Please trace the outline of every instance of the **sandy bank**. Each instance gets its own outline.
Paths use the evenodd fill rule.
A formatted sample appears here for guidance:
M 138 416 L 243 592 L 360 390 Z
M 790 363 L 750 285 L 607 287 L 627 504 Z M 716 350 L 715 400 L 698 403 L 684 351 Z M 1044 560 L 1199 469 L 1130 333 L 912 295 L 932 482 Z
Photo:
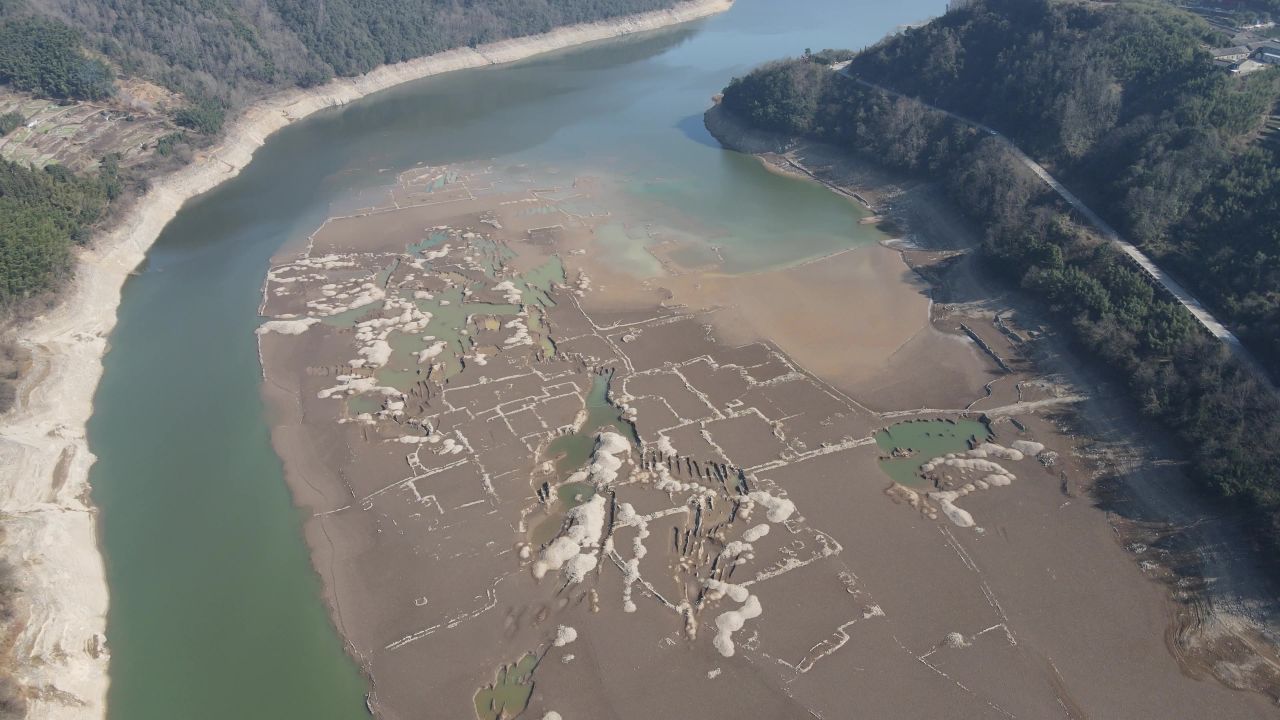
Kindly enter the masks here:
M 952 409 L 873 411 L 798 365 L 774 338 L 743 345 L 756 331 L 801 346 L 829 342 L 810 328 L 788 327 L 786 309 L 733 303 L 760 322 L 727 338 L 716 315 L 688 306 L 619 306 L 589 300 L 620 291 L 586 264 L 607 252 L 594 230 L 626 213 L 617 204 L 581 223 L 534 235 L 546 215 L 524 212 L 534 202 L 529 186 L 509 195 L 456 192 L 467 199 L 328 224 L 313 236 L 312 254 L 274 266 L 263 289 L 263 314 L 277 321 L 358 299 L 354 291 L 381 276 L 385 302 L 352 333 L 322 321 L 299 334 L 260 334 L 273 437 L 296 501 L 313 514 L 305 523 L 314 561 L 349 649 L 371 678 L 377 715 L 388 720 L 418 717 L 423 706 L 455 718 L 490 696 L 499 665 L 534 649 L 540 658 L 523 717 L 845 717 L 850 706 L 871 717 L 1271 717 L 1263 700 L 1185 676 L 1167 649 L 1164 589 L 1148 580 L 1116 540 L 1106 516 L 1079 495 L 1094 476 L 1075 450 L 1078 435 L 1057 424 L 1070 390 L 1042 376 L 994 321 L 994 311 L 977 305 L 944 308 L 942 332 L 963 321 L 1013 372 L 1001 373 L 990 356 L 959 349 L 986 375 L 963 382 L 941 370 L 957 363 L 922 343 L 897 352 L 920 358 L 914 367 L 895 360 L 891 369 L 906 385 L 955 386 Z M 906 324 L 926 322 L 924 301 L 891 250 L 870 246 L 784 270 L 745 276 L 765 296 L 804 295 L 789 313 L 792 326 L 900 302 Z M 992 442 L 932 469 L 938 495 L 915 503 L 887 492 L 874 431 L 904 418 L 958 416 L 971 406 L 994 417 Z M 422 326 L 421 312 L 483 302 L 522 286 L 513 265 L 502 266 L 500 279 L 486 273 L 501 244 L 521 258 L 526 274 L 556 251 L 571 285 L 547 290 L 555 302 Z M 591 368 L 608 368 L 608 397 L 632 420 L 639 445 L 602 437 L 558 470 L 560 427 L 597 428 L 611 420 L 588 411 Z M 427 338 L 366 366 L 377 344 L 423 331 L 476 343 L 450 342 L 447 361 L 471 356 L 452 371 L 412 372 Z M 868 356 L 890 352 L 912 329 L 866 326 L 829 352 Z M 449 235 L 383 275 L 394 256 L 432 227 Z M 566 509 L 561 491 L 596 487 L 579 512 Z M 729 296 L 729 280 L 704 275 L 695 290 Z M 491 178 L 457 173 L 458 184 L 492 188 Z M 884 295 L 871 281 L 901 285 L 911 296 Z M 575 641 L 565 653 L 558 628 L 572 628 Z M 543 356 L 537 337 L 554 340 L 555 354 Z M 558 201 L 601 207 L 588 195 Z M 962 332 L 945 336 L 952 345 L 971 344 Z M 491 212 L 492 230 L 477 228 L 478 217 Z M 856 258 L 864 250 L 876 251 L 866 268 Z M 451 299 L 426 308 L 408 300 Z
M 984 364 L 967 340 L 934 327 L 933 285 L 913 272 L 903 253 L 918 244 L 936 250 L 970 247 L 977 241 L 934 199 L 928 186 L 857 160 L 838 147 L 751 128 L 716 105 L 703 115 L 707 130 L 726 148 L 757 157 L 767 170 L 818 184 L 873 211 L 893 240 L 874 248 L 864 248 L 784 273 L 792 287 L 760 295 L 764 298 L 750 314 L 756 325 L 808 369 L 873 408 L 886 409 L 908 404 L 923 407 L 963 405 L 970 390 L 986 382 Z M 851 286 L 875 301 L 862 305 L 875 311 L 849 314 L 847 304 Z M 921 376 L 930 376 L 934 382 L 920 383 Z M 792 317 L 804 317 L 811 322 L 793 322 Z
M 1113 581 L 1091 575 L 1090 584 L 1129 594 L 1136 600 L 1127 619 L 1108 606 L 1104 623 L 1097 612 L 1067 627 L 1076 634 L 1088 623 L 1110 640 L 1126 632 L 1155 649 L 1128 667 L 1128 675 L 1163 672 L 1172 664 L 1180 675 L 1202 682 L 1187 699 L 1219 694 L 1260 717 L 1274 713 L 1277 668 L 1275 590 L 1254 562 L 1249 542 L 1231 513 L 1220 513 L 1176 468 L 1183 449 L 1173 447 L 1164 431 L 1138 416 L 1137 408 L 1070 347 L 1038 304 L 1010 293 L 979 270 L 977 257 L 969 256 L 947 268 L 924 272 L 939 299 L 932 312 L 934 331 L 968 322 L 1018 365 L 1011 375 L 990 372 L 984 397 L 964 406 L 996 416 L 1011 408 L 1045 418 L 1025 421 L 1061 448 L 1070 470 L 1057 465 L 1064 501 L 1055 516 L 1082 495 L 1108 511 L 1105 524 L 1085 514 L 1068 534 L 1076 554 L 1085 555 L 1081 539 L 1104 528 L 1124 545 L 1097 551 L 1089 572 L 1121 557 L 1138 566 L 1146 579 L 1159 580 L 1143 589 L 1119 568 Z M 868 163 L 837 149 L 749 128 L 716 106 L 705 114 L 706 128 L 727 148 L 754 155 L 784 172 L 797 166 L 801 174 L 841 194 L 864 193 L 869 181 L 861 172 Z M 937 188 L 928 183 L 893 179 L 888 195 L 872 202 L 921 246 L 946 251 L 976 247 L 979 231 L 958 218 Z M 872 408 L 955 406 L 957 397 L 939 396 L 934 388 L 956 382 L 942 378 L 933 359 L 937 347 L 924 347 L 932 338 L 921 334 L 895 355 L 899 371 L 853 387 L 852 395 Z M 993 320 L 998 316 L 1038 329 L 1034 342 L 1012 344 Z M 1057 623 L 1087 603 L 1067 600 L 1075 589 L 1067 587 L 1053 603 Z M 941 256 L 901 247 L 911 267 L 931 266 Z M 1196 714 L 1169 693 L 1165 710 L 1142 710 L 1170 715 Z M 1120 657 L 1096 643 L 1075 671 L 1084 674 L 1090 657 Z M 1075 715 L 1085 715 L 1065 691 L 1058 700 Z M 1071 412 L 1040 412 L 1065 401 L 1072 406 Z M 1210 678 L 1229 688 L 1262 694 L 1224 693 Z M 1001 532 L 1016 533 L 1011 521 L 1002 521 Z M 943 339 L 970 345 L 953 332 Z M 1150 553 L 1159 544 L 1180 549 Z M 1104 683 L 1083 683 L 1092 694 Z M 1063 677 L 1069 659 L 1053 670 Z M 1172 691 L 1174 680 L 1157 681 Z M 907 412 L 889 411 L 884 416 L 906 416 Z
M 694 20 L 727 10 L 733 0 L 695 0 L 671 9 L 598 23 L 561 28 L 545 34 L 452 51 L 378 69 L 364 76 L 336 80 L 317 89 L 288 91 L 262 100 L 230 125 L 222 142 L 191 165 L 159 179 L 118 226 L 81 253 L 76 280 L 60 306 L 21 329 L 21 343 L 32 351 L 35 364 L 34 379 L 15 410 L 0 421 L 0 506 L 6 517 L 5 554 L 15 563 L 23 592 L 19 606 L 27 621 L 15 648 L 18 678 L 34 690 L 29 718 L 99 718 L 105 715 L 108 654 L 104 644 L 108 598 L 103 563 L 96 544 L 96 514 L 89 500 L 88 474 L 94 458 L 87 448 L 85 429 L 125 278 L 144 259 L 147 249 L 186 201 L 235 176 L 272 133 L 321 109 L 338 106 L 398 84 L 454 70 L 511 62 L 549 51 Z
M 745 124 L 716 104 L 704 113 L 704 126 L 724 148 L 758 157 L 771 172 L 812 181 L 825 186 L 830 190 L 878 213 L 886 211 L 896 198 L 918 184 L 906 177 L 877 167 L 870 163 L 854 161 L 850 155 L 838 147 L 809 140 L 798 140 L 775 132 L 758 130 Z
M 740 276 L 692 274 L 662 281 L 674 293 L 676 301 L 695 307 L 724 306 L 732 310 L 716 314 L 714 323 L 723 339 L 733 344 L 746 344 L 763 338 L 775 343 L 799 364 L 847 392 L 883 370 L 898 349 L 929 324 L 929 299 L 925 284 L 903 264 L 897 252 L 876 244 L 846 251 L 778 271 Z M 849 300 L 852 294 L 868 311 L 850 313 Z

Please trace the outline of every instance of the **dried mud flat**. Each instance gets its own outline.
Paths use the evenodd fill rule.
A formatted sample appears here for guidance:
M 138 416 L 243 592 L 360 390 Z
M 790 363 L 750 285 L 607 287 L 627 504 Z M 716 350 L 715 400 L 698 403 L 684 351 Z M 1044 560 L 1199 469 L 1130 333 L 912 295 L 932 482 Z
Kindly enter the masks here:
M 1164 647 L 1169 610 L 1163 590 L 1145 578 L 1077 487 L 1087 476 L 1052 414 L 1077 400 L 1017 358 L 1018 331 L 1003 319 L 931 312 L 926 290 L 901 267 L 850 288 L 823 262 L 760 272 L 749 279 L 777 308 L 744 294 L 743 282 L 704 269 L 676 276 L 630 277 L 597 248 L 596 231 L 618 201 L 603 181 L 488 168 L 421 168 L 405 174 L 380 205 L 325 223 L 300 255 L 278 257 L 264 285 L 260 342 L 274 438 L 297 502 L 310 513 L 306 531 L 336 624 L 372 682 L 371 709 L 384 718 L 912 717 L 1266 717 L 1275 711 L 1264 698 L 1188 678 Z M 840 318 L 888 302 L 890 339 L 861 343 Z M 910 408 L 868 408 L 855 397 L 861 389 L 909 385 Z M 810 345 L 838 324 L 847 337 L 850 372 Z M 847 250 L 840 261 L 883 269 L 884 247 Z M 915 463 L 921 471 L 894 483 L 881 462 Z M 835 295 L 842 286 L 849 304 L 807 302 L 806 292 Z M 934 452 L 893 442 L 913 432 Z

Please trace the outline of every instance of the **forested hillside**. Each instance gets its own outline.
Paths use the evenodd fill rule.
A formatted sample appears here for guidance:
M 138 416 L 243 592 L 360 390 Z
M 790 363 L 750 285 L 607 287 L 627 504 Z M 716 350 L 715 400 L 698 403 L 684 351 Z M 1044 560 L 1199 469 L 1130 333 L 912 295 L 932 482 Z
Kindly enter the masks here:
M 1224 16 L 1240 22 L 1255 23 L 1280 20 L 1280 0 L 1203 0 L 1194 5 L 1213 9 Z
M 77 176 L 56 165 L 38 170 L 0 159 L 0 307 L 47 289 L 69 272 L 69 253 L 71 245 L 85 242 L 89 236 L 89 228 L 103 215 L 109 202 L 121 193 L 121 183 L 111 158 L 106 158 L 96 177 Z
M 1253 137 L 1280 92 L 1280 70 L 1237 79 L 1215 69 L 1199 46 L 1208 31 L 1191 16 L 1162 6 L 1132 3 L 1111 6 L 1030 0 L 980 0 L 971 7 L 891 38 L 852 59 L 851 72 L 993 124 L 1065 173 L 1127 231 L 1161 252 L 1245 327 L 1250 342 L 1268 353 L 1273 368 L 1280 357 L 1274 338 L 1227 300 L 1240 297 L 1272 324 L 1280 298 L 1279 166 L 1272 150 Z M 955 203 L 986 232 L 983 251 L 991 267 L 1037 296 L 1066 322 L 1083 348 L 1125 378 L 1137 403 L 1177 434 L 1191 455 L 1193 476 L 1212 491 L 1241 498 L 1280 548 L 1280 402 L 1178 306 L 1166 300 L 1107 244 L 1081 230 L 1064 206 L 998 140 L 917 102 L 868 88 L 831 71 L 825 64 L 841 55 L 828 52 L 766 66 L 728 85 L 722 109 L 757 127 L 828 141 L 874 162 L 941 182 Z
M 1015 138 L 1026 152 L 1051 163 L 1127 236 L 1181 275 L 1214 309 L 1237 325 L 1240 336 L 1280 371 L 1280 228 L 1274 199 L 1280 194 L 1276 146 L 1252 142 L 1280 95 L 1280 72 L 1270 70 L 1241 77 L 1229 75 L 1209 62 L 1200 45 L 1221 42 L 1197 17 L 1153 4 L 1130 3 L 1104 11 L 1085 3 L 989 2 L 905 32 L 856 57 L 850 70 L 859 76 L 996 127 Z
M 115 93 L 115 75 L 144 78 L 180 93 L 183 104 L 169 108 L 174 123 L 193 132 L 169 134 L 155 142 L 155 155 L 170 159 L 189 143 L 209 143 L 235 109 L 274 89 L 318 84 L 336 75 L 356 75 L 380 66 L 458 47 L 548 31 L 557 26 L 670 7 L 674 0 L 289 0 L 0 0 L 0 84 L 41 97 L 68 101 L 109 99 Z M 79 178 L 54 165 L 39 171 L 4 162 L 0 167 L 0 317 L 13 302 L 45 292 L 69 274 L 69 248 L 84 239 L 122 184 L 110 162 L 102 177 Z M 0 116 L 0 129 L 6 134 L 27 121 L 19 115 Z
M 86 57 L 80 50 L 80 38 L 75 31 L 60 23 L 38 18 L 18 18 L 0 24 L 0 82 L 42 96 L 64 99 L 101 99 L 112 94 L 112 72 L 102 61 Z
M 453 48 L 546 31 L 560 25 L 601 19 L 672 6 L 676 0 L 351 0 L 40 0 L 4 0 L 0 5 L 8 15 L 32 14 L 57 19 L 84 34 L 90 47 L 121 67 L 125 74 L 145 76 L 193 98 L 211 98 L 234 108 L 265 89 L 319 84 L 330 77 L 359 74 L 385 63 L 396 62 Z

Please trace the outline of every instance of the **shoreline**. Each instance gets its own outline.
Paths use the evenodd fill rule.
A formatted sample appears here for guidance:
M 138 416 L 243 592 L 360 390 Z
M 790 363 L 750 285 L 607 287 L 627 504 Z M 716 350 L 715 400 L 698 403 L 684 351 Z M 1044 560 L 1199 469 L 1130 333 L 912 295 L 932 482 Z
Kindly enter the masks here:
M 1280 656 L 1275 645 L 1274 604 L 1265 600 L 1271 579 L 1251 574 L 1252 562 L 1238 555 L 1251 552 L 1248 538 L 1229 522 L 1205 523 L 1206 515 L 1228 512 L 1222 501 L 1202 498 L 1184 477 L 1170 478 L 1151 466 L 1155 460 L 1180 454 L 1148 419 L 1136 414 L 1129 399 L 1091 391 L 1069 422 L 1072 434 L 1112 449 L 1093 452 L 1098 472 L 1083 492 L 1108 514 L 1106 521 L 1124 552 L 1135 560 L 1148 580 L 1156 584 L 1171 609 L 1165 639 L 1166 648 L 1186 676 L 1214 681 L 1231 690 L 1251 692 L 1276 701 L 1275 671 L 1280 668 Z M 704 116 L 707 129 L 725 148 L 753 156 L 771 171 L 815 182 L 844 197 L 863 196 L 874 198 L 868 207 L 903 229 L 903 234 L 938 236 L 938 217 L 920 216 L 918 204 L 906 197 L 917 184 L 909 178 L 895 177 L 839 149 L 751 128 L 725 113 L 717 102 Z M 1068 341 L 1051 331 L 1032 351 L 1034 365 L 1044 374 L 1065 378 L 1067 386 L 1096 390 L 1116 383 L 1098 368 L 1074 363 Z M 953 294 L 952 284 L 985 285 L 974 257 L 962 258 L 969 265 L 949 279 L 934 274 L 926 257 L 913 257 L 912 253 L 952 253 L 975 242 L 974 227 L 951 228 L 969 240 L 925 247 L 893 243 L 904 264 L 933 287 L 933 293 Z M 1005 307 L 1020 314 L 1041 315 L 1013 292 L 999 291 Z M 1149 545 L 1178 547 L 1163 561 L 1137 560 Z M 823 160 L 832 160 L 841 173 L 824 166 L 808 166 L 799 152 L 816 149 Z
M 370 703 L 379 717 L 402 717 L 429 692 L 436 707 L 470 707 L 475 689 L 493 681 L 492 662 L 547 643 L 545 634 L 562 622 L 587 638 L 589 623 L 604 623 L 634 638 L 656 639 L 640 626 L 624 619 L 677 610 L 651 583 L 641 585 L 634 605 L 610 602 L 608 588 L 559 590 L 551 583 L 539 583 L 540 572 L 532 565 L 544 519 L 558 517 L 533 499 L 534 486 L 523 473 L 523 457 L 552 458 L 548 444 L 565 428 L 596 428 L 581 405 L 556 403 L 569 384 L 585 397 L 584 380 L 593 368 L 612 367 L 608 396 L 615 400 L 635 393 L 636 411 L 649 425 L 634 425 L 637 449 L 658 452 L 651 430 L 699 417 L 703 402 L 692 389 L 668 402 L 655 400 L 671 375 L 636 372 L 665 360 L 703 364 L 687 356 L 713 351 L 721 361 L 752 366 L 758 374 L 828 399 L 790 417 L 794 426 L 850 450 L 855 441 L 840 440 L 845 429 L 861 439 L 869 433 L 871 414 L 801 362 L 795 362 L 762 331 L 758 337 L 729 339 L 706 331 L 717 312 L 713 298 L 674 310 L 661 304 L 662 297 L 686 298 L 663 277 L 661 290 L 638 278 L 625 279 L 605 272 L 605 253 L 592 253 L 595 234 L 572 224 L 548 246 L 518 241 L 539 216 L 515 217 L 517 204 L 501 196 L 398 208 L 395 212 L 413 217 L 382 225 L 373 212 L 344 229 L 340 221 L 315 234 L 311 257 L 361 257 L 361 270 L 381 266 L 378 253 L 402 253 L 408 233 L 423 227 L 470 228 L 480 214 L 498 207 L 494 228 L 517 254 L 511 268 L 537 268 L 544 252 L 563 258 L 564 279 L 591 277 L 588 283 L 563 284 L 543 320 L 527 327 L 564 329 L 555 359 L 535 360 L 543 378 L 529 383 L 555 389 L 541 402 L 541 392 L 523 383 L 517 391 L 535 399 L 523 412 L 542 418 L 541 430 L 522 425 L 512 415 L 512 435 L 479 431 L 491 407 L 503 407 L 510 397 L 470 395 L 477 386 L 511 381 L 510 372 L 524 373 L 517 356 L 524 351 L 503 341 L 505 324 L 467 326 L 487 362 L 468 362 L 448 380 L 418 380 L 401 403 L 404 422 L 351 423 L 351 408 L 337 409 L 325 389 L 330 374 L 306 369 L 337 368 L 350 354 L 351 347 L 336 348 L 337 331 L 322 323 L 294 336 L 270 332 L 258 336 L 266 375 L 262 387 L 271 422 L 273 440 L 296 503 L 309 511 L 305 530 L 312 561 L 324 580 L 324 597 L 351 653 L 374 684 Z M 528 714 L 535 718 L 552 707 L 572 717 L 599 717 L 606 702 L 595 692 L 583 689 L 581 672 L 594 673 L 596 658 L 587 654 L 581 661 L 548 663 L 540 671 Z M 768 681 L 742 690 L 748 672 L 730 665 L 721 669 L 736 680 L 711 684 L 705 672 L 685 672 L 668 660 L 660 664 L 664 672 L 683 676 L 680 691 L 717 698 L 710 706 L 727 713 L 725 703 L 752 697 L 765 703 L 762 715 L 791 717 L 772 701 Z M 747 446 L 730 426 L 736 420 L 719 417 L 720 444 L 696 444 L 701 435 L 686 424 L 670 438 L 700 463 L 715 446 L 742 459 L 723 461 L 745 467 L 771 460 L 770 451 Z M 319 288 L 315 277 L 296 283 L 273 268 L 274 283 L 263 288 L 263 317 L 286 323 Z M 856 252 L 845 252 L 838 263 L 811 263 L 771 274 L 795 288 L 817 273 L 839 274 L 849 271 Z M 620 661 L 633 670 L 646 662 L 636 660 L 634 647 L 645 646 L 649 663 L 674 644 L 667 642 L 629 642 L 610 637 L 619 657 L 600 658 L 606 668 Z M 704 637 L 680 659 L 704 670 L 718 666 L 725 653 Z M 442 293 L 437 284 L 411 269 L 387 284 L 403 297 L 425 286 Z M 654 493 L 649 508 L 666 506 L 672 499 L 638 476 L 623 492 Z M 834 568 L 813 569 L 832 572 L 832 582 L 821 587 L 841 601 L 854 591 L 837 581 Z M 697 388 L 716 393 L 733 391 L 724 380 L 699 376 Z M 627 339 L 607 343 L 603 338 L 632 325 L 645 328 Z M 817 556 L 798 561 L 797 569 L 840 551 L 834 541 Z M 422 666 L 447 657 L 450 670 L 422 675 Z M 879 245 L 858 248 L 897 264 L 898 259 Z M 415 549 L 434 545 L 432 531 L 446 534 L 437 551 L 419 555 Z M 547 617 L 506 623 L 498 615 L 527 613 Z M 903 273 L 875 272 L 874 276 L 899 287 Z M 453 256 L 444 266 L 461 268 L 456 236 L 450 236 Z M 909 307 L 920 324 L 928 322 L 923 301 Z M 454 459 L 453 446 L 466 456 L 484 457 L 484 465 Z M 755 352 L 779 352 L 776 362 L 794 373 L 762 360 Z M 481 303 L 493 291 L 491 279 L 475 290 Z M 470 409 L 466 417 L 445 417 L 453 404 Z M 774 383 L 759 390 L 780 398 L 788 392 Z M 531 470 L 562 487 L 553 470 Z M 840 432 L 821 422 L 839 412 Z M 448 444 L 414 440 L 420 431 Z M 894 523 L 896 515 L 883 513 L 884 519 L 906 533 L 910 527 Z M 407 459 L 417 477 L 404 479 L 402 469 Z M 405 503 L 405 493 L 432 493 L 417 500 Z M 880 490 L 867 484 L 863 493 L 879 500 Z M 519 445 L 514 464 L 501 458 Z M 419 502 L 443 510 L 419 513 Z M 672 716 L 670 708 L 654 709 L 653 716 Z M 434 411 L 422 406 L 426 398 L 437 398 Z M 770 549 L 766 567 L 782 558 Z M 575 337 L 569 328 L 597 329 Z M 816 455 L 828 454 L 811 438 Z M 516 547 L 506 550 L 512 530 Z M 605 574 L 614 565 L 602 560 Z M 409 683 L 410 671 L 422 680 Z M 390 521 L 398 531 L 385 532 Z
M 337 311 L 429 227 L 451 233 L 382 282 L 391 299 L 355 334 L 320 321 L 293 335 L 290 323 L 260 335 L 275 445 L 297 500 L 308 510 L 307 539 L 342 634 L 376 683 L 375 709 L 382 718 L 412 717 L 415 707 L 466 708 L 495 683 L 495 665 L 547 644 L 558 625 L 574 628 L 578 660 L 542 663 L 527 707 L 532 718 L 553 709 L 570 717 L 600 717 L 638 678 L 668 691 L 629 707 L 632 713 L 665 716 L 748 714 L 799 718 L 799 705 L 831 718 L 853 697 L 872 703 L 871 714 L 984 716 L 994 703 L 1020 717 L 1098 714 L 1137 717 L 1150 712 L 1152 688 L 1166 694 L 1155 714 L 1255 718 L 1265 698 L 1191 680 L 1166 649 L 1167 590 L 1144 574 L 1084 493 L 1095 476 L 1066 408 L 1082 398 L 1044 373 L 986 310 L 954 301 L 991 294 L 948 269 L 943 301 L 926 313 L 925 289 L 890 249 L 866 246 L 883 264 L 840 266 L 857 255 L 754 276 L 740 284 L 781 308 L 771 319 L 730 287 L 690 269 L 683 282 L 624 277 L 589 225 L 567 223 L 549 240 L 527 236 L 542 213 L 521 213 L 520 193 L 482 197 L 459 189 L 445 202 L 326 226 L 308 254 L 338 273 L 316 277 L 312 261 L 285 257 L 264 291 L 264 317 L 287 324 L 310 310 Z M 683 632 L 670 633 L 682 585 L 743 527 L 712 513 L 712 552 L 687 552 L 678 537 L 698 543 L 695 518 L 647 471 L 659 466 L 723 497 L 731 494 L 691 461 L 787 497 L 797 509 L 789 533 L 822 532 L 822 556 L 797 552 L 787 536 L 754 533 L 745 571 L 764 613 L 753 616 L 747 662 L 725 661 L 724 638 L 707 642 L 718 599 L 688 608 Z M 550 528 L 564 533 L 560 491 L 575 481 L 570 469 L 550 446 L 565 428 L 599 429 L 606 420 L 581 411 L 591 368 L 611 368 L 606 399 L 629 416 L 641 462 L 623 461 L 617 476 L 588 482 L 620 504 L 640 507 L 674 539 L 636 557 L 636 596 L 614 571 L 644 536 L 614 522 L 611 558 L 561 582 L 546 582 Z M 417 293 L 475 293 L 472 302 L 490 302 L 501 290 L 484 271 L 492 241 L 516 253 L 500 276 L 522 277 L 553 251 L 562 259 L 564 283 L 544 309 L 492 309 L 493 320 L 437 323 L 431 340 L 465 329 L 472 340 L 414 379 L 416 343 L 374 361 L 397 374 L 374 376 L 391 400 L 339 405 L 330 388 L 370 374 L 362 358 L 393 332 L 418 333 Z M 913 418 L 988 415 L 991 442 L 1046 455 L 1041 463 L 1019 458 L 1008 483 L 932 470 L 922 483 L 885 476 L 877 430 Z M 897 302 L 912 310 L 895 321 L 908 343 L 844 342 L 869 356 L 896 358 L 847 394 L 826 370 L 795 359 L 815 338 L 790 332 L 793 323 L 819 330 L 848 322 L 849 308 L 880 308 Z M 511 313 L 530 320 L 512 325 L 553 339 L 553 357 L 509 346 Z M 961 237 L 946 225 L 912 224 L 925 246 Z M 496 222 L 479 245 L 460 245 L 482 216 Z M 901 671 L 913 658 L 939 667 L 934 677 Z M 815 610 L 806 618 L 776 612 L 799 599 Z M 915 297 L 885 298 L 871 283 L 913 290 Z M 1096 657 L 1125 657 L 1123 676 L 1097 664 Z M 893 203 L 915 220 L 919 197 L 908 194 Z M 976 347 L 986 342 L 1013 368 L 1003 371 Z M 590 207 L 613 206 L 578 180 Z M 957 320 L 982 338 L 976 344 L 956 327 Z M 1025 330 L 1015 312 L 1006 331 Z M 928 599 L 946 591 L 945 609 Z M 878 543 L 893 553 L 861 551 Z
M 455 70 L 510 63 L 544 53 L 697 20 L 729 10 L 733 0 L 693 0 L 669 9 L 556 29 L 545 34 L 502 41 L 474 48 L 461 48 L 376 69 L 361 77 L 336 79 L 318 88 L 283 91 L 248 107 L 229 126 L 222 140 L 187 166 L 159 178 L 111 229 L 77 254 L 76 277 L 57 307 L 19 327 L 21 345 L 31 352 L 32 367 L 16 408 L 0 420 L 0 466 L 4 467 L 0 508 L 7 520 L 3 557 L 13 562 L 19 590 L 17 636 L 14 640 L 14 675 L 28 690 L 28 719 L 100 718 L 106 715 L 109 652 L 105 645 L 108 591 L 88 477 L 95 458 L 89 450 L 85 433 L 124 282 L 144 260 L 150 246 L 186 202 L 235 177 L 273 133 L 320 110 L 345 104 L 398 85 Z
M 879 169 L 862 162 L 853 163 L 843 162 L 842 149 L 806 140 L 798 143 L 775 133 L 762 131 L 748 127 L 726 113 L 717 102 L 704 113 L 704 125 L 708 131 L 724 148 L 754 157 L 770 172 L 818 184 L 871 212 L 873 218 L 888 219 L 893 215 L 892 202 L 914 184 L 910 180 Z M 795 155 L 800 149 L 823 154 L 824 165 L 811 166 L 809 160 Z M 840 163 L 841 174 L 855 176 L 833 178 L 827 164 Z

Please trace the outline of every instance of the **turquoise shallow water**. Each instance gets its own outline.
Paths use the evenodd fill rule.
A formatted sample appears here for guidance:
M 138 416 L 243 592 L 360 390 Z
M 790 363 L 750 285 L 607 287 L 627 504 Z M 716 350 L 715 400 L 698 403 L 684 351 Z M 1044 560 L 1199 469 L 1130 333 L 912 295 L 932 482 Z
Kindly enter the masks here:
M 990 439 L 990 429 L 983 422 L 968 419 L 948 420 L 932 420 L 910 421 L 897 424 L 876 433 L 875 438 L 878 446 L 885 455 L 880 461 L 881 468 L 896 482 L 912 487 L 922 486 L 926 483 L 919 475 L 921 466 L 933 459 L 949 453 L 960 453 L 971 448 L 971 440 L 978 444 Z M 909 451 L 909 455 L 905 457 L 888 457 L 895 449 Z
M 568 51 L 511 66 L 462 72 L 418 82 L 317 116 L 277 134 L 238 177 L 186 207 L 164 231 L 138 275 L 127 284 L 89 429 L 90 448 L 100 457 L 91 474 L 111 592 L 108 639 L 111 651 L 109 711 L 112 720 L 315 720 L 362 717 L 365 684 L 330 623 L 300 533 L 301 519 L 286 490 L 263 415 L 255 337 L 259 291 L 271 255 L 286 243 L 297 242 L 338 209 L 351 207 L 414 164 L 482 160 L 605 174 L 620 179 L 638 221 L 650 221 L 724 247 L 729 271 L 789 262 L 875 238 L 852 205 L 818 187 L 767 173 L 754 160 L 721 150 L 701 126 L 701 113 L 728 79 L 765 60 L 811 48 L 867 45 L 899 25 L 942 12 L 943 0 L 878 3 L 862 0 L 739 0 L 732 12 L 690 26 Z

